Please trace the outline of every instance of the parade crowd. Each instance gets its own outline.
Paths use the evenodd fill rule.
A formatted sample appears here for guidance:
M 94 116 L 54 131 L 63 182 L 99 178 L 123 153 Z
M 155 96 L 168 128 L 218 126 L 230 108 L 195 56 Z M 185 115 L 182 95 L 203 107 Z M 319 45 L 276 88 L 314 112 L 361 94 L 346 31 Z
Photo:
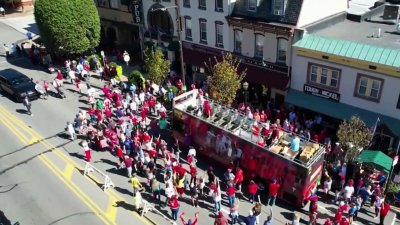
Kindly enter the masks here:
M 186 225 L 194 225 L 198 223 L 198 213 L 192 218 L 187 219 L 179 212 L 182 199 L 189 199 L 194 209 L 211 203 L 215 217 L 215 225 L 223 225 L 241 223 L 249 225 L 261 224 L 268 225 L 275 224 L 273 217 L 273 207 L 280 188 L 280 181 L 274 178 L 268 185 L 268 193 L 264 193 L 254 180 L 245 181 L 245 172 L 237 165 L 232 163 L 224 169 L 225 173 L 220 177 L 216 175 L 213 166 L 209 165 L 207 171 L 202 174 L 198 166 L 196 150 L 192 145 L 181 148 L 179 143 L 171 138 L 168 113 L 174 96 L 167 86 L 173 84 L 183 93 L 182 81 L 171 76 L 166 83 L 166 91 L 148 81 L 143 85 L 131 84 L 124 82 L 107 82 L 100 91 L 95 90 L 88 82 L 84 83 L 81 79 L 83 71 L 88 70 L 85 60 L 78 62 L 66 62 L 70 83 L 74 83 L 80 93 L 86 88 L 88 110 L 79 110 L 73 121 L 67 122 L 66 131 L 71 139 L 80 138 L 87 163 L 92 161 L 92 150 L 109 152 L 119 160 L 118 169 L 128 177 L 132 186 L 134 204 L 137 210 L 143 209 L 143 195 L 151 195 L 152 203 L 171 208 L 170 220 L 179 220 Z M 361 170 L 355 179 L 346 177 L 346 164 L 342 159 L 343 150 L 338 142 L 331 148 L 323 131 L 311 135 L 312 126 L 321 122 L 319 116 L 312 120 L 304 120 L 301 124 L 295 111 L 285 113 L 283 109 L 272 112 L 272 108 L 257 109 L 241 104 L 238 109 L 256 121 L 268 123 L 273 120 L 272 131 L 282 129 L 294 132 L 306 139 L 313 139 L 317 142 L 328 144 L 327 153 L 327 162 L 320 185 L 320 193 L 311 193 L 309 199 L 309 224 L 318 224 L 318 201 L 332 202 L 338 205 L 334 218 L 326 218 L 323 224 L 347 225 L 356 220 L 359 212 L 368 205 L 375 208 L 375 218 L 380 218 L 379 224 L 383 225 L 384 220 L 390 209 L 390 205 L 385 200 L 381 190 L 384 181 L 376 183 L 368 180 Z M 253 206 L 248 215 L 239 216 L 240 200 L 250 201 Z M 213 113 L 203 98 L 203 91 L 199 91 L 199 101 L 205 116 L 209 116 Z M 54 88 L 62 86 L 65 78 L 59 70 L 53 83 Z M 260 221 L 263 203 L 269 207 L 269 213 L 265 221 Z M 229 208 L 229 215 L 225 215 L 221 209 L 221 203 L 226 197 Z M 300 224 L 300 216 L 294 212 L 293 220 L 286 224 Z M 140 183 L 139 176 L 147 178 L 145 183 Z M 49 86 L 46 81 L 42 84 L 47 92 Z M 184 151 L 186 158 L 180 158 Z M 260 198 L 266 194 L 265 201 Z

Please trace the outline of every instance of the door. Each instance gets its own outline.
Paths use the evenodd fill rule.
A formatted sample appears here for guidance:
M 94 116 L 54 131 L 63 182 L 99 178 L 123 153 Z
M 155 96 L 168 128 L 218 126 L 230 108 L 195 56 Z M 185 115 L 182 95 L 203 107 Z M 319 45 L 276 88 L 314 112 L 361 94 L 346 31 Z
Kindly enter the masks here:
M 283 105 L 285 100 L 285 96 L 281 94 L 277 93 L 275 93 L 275 108 L 279 108 L 278 109 Z

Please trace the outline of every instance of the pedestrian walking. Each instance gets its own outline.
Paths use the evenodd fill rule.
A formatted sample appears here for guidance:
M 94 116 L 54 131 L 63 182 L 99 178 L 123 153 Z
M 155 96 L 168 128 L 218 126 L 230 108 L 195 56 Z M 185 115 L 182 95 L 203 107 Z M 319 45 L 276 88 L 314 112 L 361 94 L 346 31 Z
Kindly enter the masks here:
M 199 212 L 196 212 L 195 215 L 195 219 L 193 220 L 189 219 L 186 221 L 183 216 L 184 214 L 184 212 L 182 212 L 180 216 L 180 219 L 183 225 L 197 225 L 198 220 L 198 216 Z
M 192 202 L 192 206 L 198 208 L 199 195 L 198 192 L 198 186 L 196 184 L 197 182 L 196 181 L 188 186 L 190 186 L 190 193 Z
M 380 212 L 380 221 L 379 225 L 384 225 L 384 221 L 387 215 L 391 208 L 391 207 L 385 200 L 382 205 L 381 203 Z
M 75 129 L 72 123 L 68 122 L 67 121 L 67 125 L 66 130 L 68 134 L 70 139 L 73 140 L 74 140 L 76 136 Z
M 217 215 L 219 211 L 220 213 L 221 207 L 221 203 L 222 197 L 221 193 L 219 180 L 217 178 L 216 186 L 212 193 L 212 197 L 214 204 L 214 213 Z
M 6 59 L 9 59 L 10 57 L 10 51 L 8 46 L 6 46 L 8 45 L 4 43 L 3 48 L 4 51 L 6 55 Z
M 248 200 L 249 198 L 250 203 L 253 203 L 255 200 L 257 193 L 257 192 L 259 188 L 257 184 L 252 180 L 251 180 L 247 188 L 248 190 L 249 196 Z
M 128 178 L 131 178 L 132 176 L 132 171 L 133 159 L 128 156 L 130 155 L 125 155 L 123 158 L 123 159 L 119 167 L 120 168 L 125 168 L 127 173 Z M 121 149 L 120 147 L 119 149 Z M 122 150 L 121 151 L 122 153 Z
M 348 220 L 349 224 L 352 224 L 353 221 L 356 213 L 357 209 L 356 205 L 353 203 L 351 203 L 350 208 L 348 212 Z
M 82 146 L 85 154 L 86 160 L 86 162 L 90 163 L 91 161 L 91 150 L 90 150 L 88 142 L 85 139 L 84 142 L 83 140 L 81 144 Z
M 31 102 L 30 102 L 28 93 L 25 93 L 25 96 L 23 100 L 23 104 L 26 108 L 29 115 L 32 116 L 33 116 L 33 113 L 31 111 Z
M 180 205 L 178 201 L 177 195 L 173 195 L 171 199 L 168 200 L 168 205 L 170 206 L 171 212 L 171 218 L 176 221 L 178 216 L 179 210 Z
M 239 202 L 236 198 L 235 200 L 230 208 L 230 213 L 229 215 L 231 219 L 230 224 L 232 225 L 237 223 L 238 222 L 239 214 L 238 210 L 239 206 Z
M 133 192 L 139 191 L 139 190 L 143 188 L 143 187 L 138 178 L 137 177 L 136 173 L 133 173 L 130 182 L 131 180 L 132 189 L 133 187 Z
M 267 201 L 267 205 L 274 206 L 278 193 L 280 186 L 276 179 L 273 179 L 271 183 L 269 185 L 269 193 Z
M 218 216 L 215 218 L 214 225 L 228 225 L 228 220 L 223 214 L 220 210 L 218 213 Z
M 256 223 L 256 217 L 253 212 L 253 210 L 251 210 L 250 209 L 249 214 L 246 218 L 245 216 L 245 224 L 248 225 L 255 225 Z
M 229 207 L 233 206 L 235 200 L 235 196 L 236 192 L 234 184 L 231 182 L 229 182 L 226 193 L 228 198 L 228 205 Z
M 256 220 L 256 224 L 259 224 L 259 217 L 262 211 L 261 209 L 262 205 L 261 202 L 256 202 L 252 209 L 253 215 L 255 216 Z
M 142 197 L 140 191 L 137 190 L 133 192 L 133 204 L 136 210 L 139 211 L 141 207 L 142 203 Z
M 267 220 L 265 220 L 263 225 L 273 225 L 272 220 L 273 222 L 273 215 L 272 206 L 270 209 L 270 214 L 268 215 Z M 293 221 L 295 220 L 297 214 L 294 214 L 294 218 L 295 217 Z M 292 221 L 292 225 L 299 225 L 297 224 L 296 224 L 293 222 Z M 300 220 L 300 218 L 297 219 Z
M 160 197 L 161 187 L 160 183 L 158 182 L 156 178 L 155 178 L 151 180 L 151 188 L 152 194 L 154 199 L 160 201 Z

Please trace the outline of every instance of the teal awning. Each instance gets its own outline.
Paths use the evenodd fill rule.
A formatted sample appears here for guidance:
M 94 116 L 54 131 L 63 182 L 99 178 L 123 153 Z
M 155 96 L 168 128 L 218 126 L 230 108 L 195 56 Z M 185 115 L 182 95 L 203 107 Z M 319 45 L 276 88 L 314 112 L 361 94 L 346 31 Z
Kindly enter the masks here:
M 309 94 L 299 91 L 291 89 L 287 94 L 285 101 L 290 104 L 304 108 L 313 111 L 335 118 L 343 120 L 349 120 L 352 116 L 357 115 L 370 127 L 374 126 L 378 117 L 380 120 L 380 124 L 386 125 L 396 136 L 400 136 L 400 120 L 362 109 L 342 103 L 333 101 Z
M 359 156 L 357 160 L 357 162 L 364 163 L 369 163 L 373 164 L 378 168 L 376 169 L 384 170 L 384 172 L 389 173 L 392 165 L 393 159 L 388 156 L 380 151 L 378 150 L 363 150 Z

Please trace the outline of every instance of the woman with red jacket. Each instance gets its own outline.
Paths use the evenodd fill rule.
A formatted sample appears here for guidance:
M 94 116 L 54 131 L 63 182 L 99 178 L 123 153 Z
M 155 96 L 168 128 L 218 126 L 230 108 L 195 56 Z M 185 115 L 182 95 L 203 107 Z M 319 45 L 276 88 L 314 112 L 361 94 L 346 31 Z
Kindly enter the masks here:
M 176 195 L 173 195 L 171 199 L 167 200 L 169 201 L 167 202 L 170 207 L 171 211 L 171 215 L 172 219 L 176 221 L 178 217 L 179 209 L 180 205 L 179 203 Z
M 384 225 L 384 222 L 385 218 L 390 210 L 391 208 L 389 204 L 385 201 L 382 205 L 381 203 L 380 212 L 380 224 L 378 225 Z
M 254 200 L 255 201 L 258 189 L 259 189 L 258 185 L 252 180 L 251 180 L 247 188 L 248 188 L 249 195 L 249 199 L 252 204 Z
M 236 187 L 239 193 L 240 191 L 241 193 L 241 186 L 244 178 L 243 177 L 243 171 L 242 169 L 238 167 L 236 171 L 234 181 L 233 181 L 236 186 Z

